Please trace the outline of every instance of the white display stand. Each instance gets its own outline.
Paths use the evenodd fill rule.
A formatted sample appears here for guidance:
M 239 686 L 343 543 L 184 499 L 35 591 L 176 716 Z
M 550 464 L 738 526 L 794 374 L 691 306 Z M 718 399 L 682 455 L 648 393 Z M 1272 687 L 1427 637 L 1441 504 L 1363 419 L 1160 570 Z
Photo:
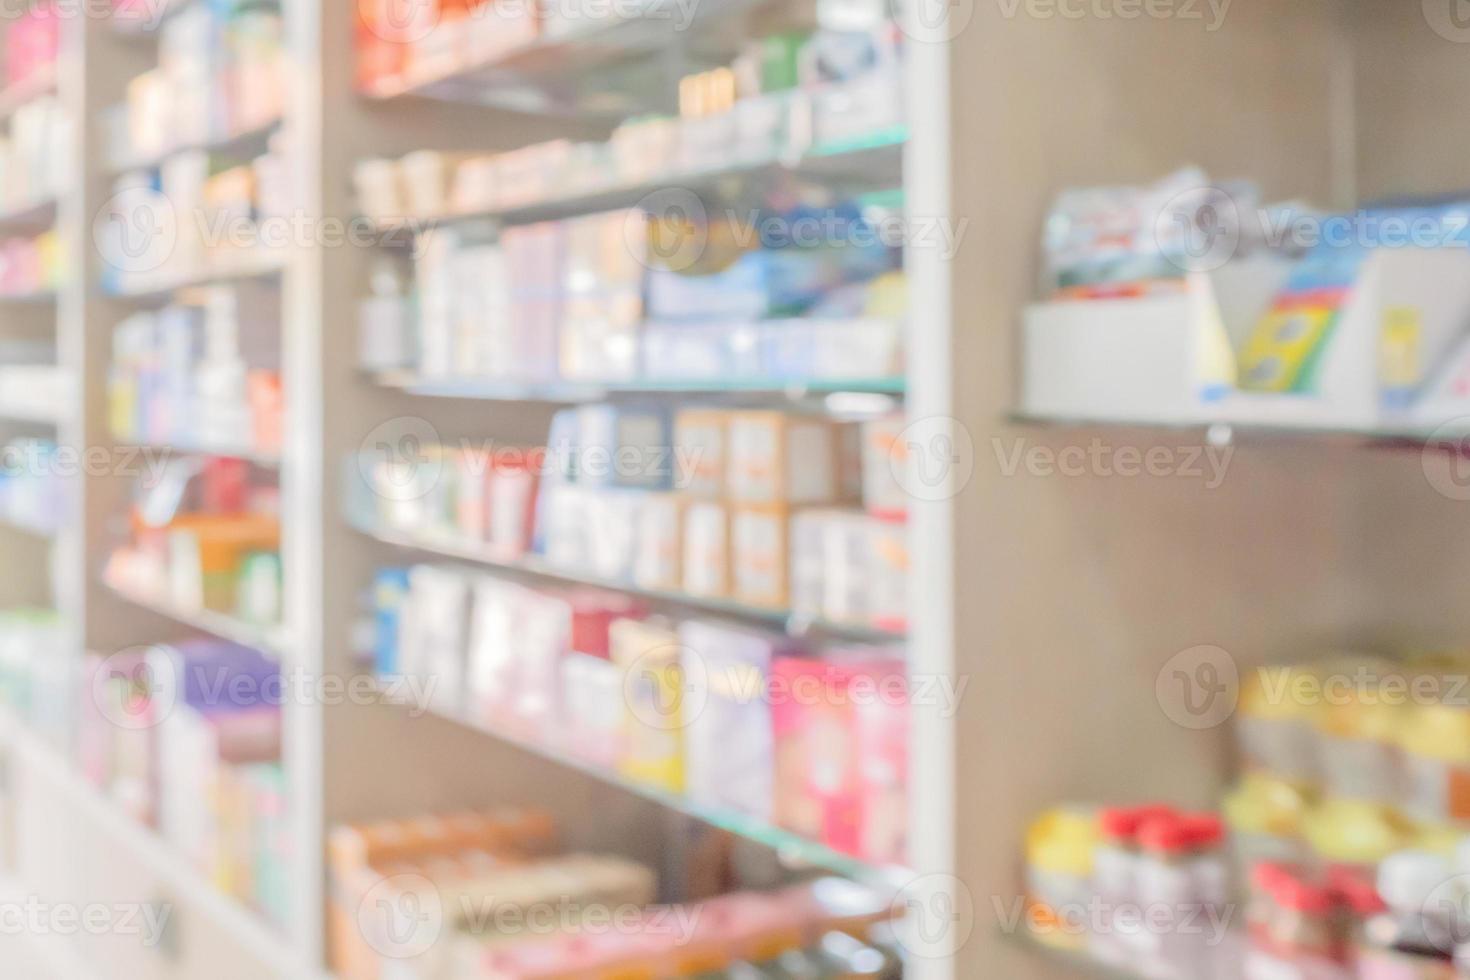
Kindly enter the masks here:
M 1470 324 L 1470 253 L 1457 249 L 1379 249 L 1368 258 L 1324 350 L 1313 393 L 1281 394 L 1219 389 L 1218 378 L 1206 369 L 1210 345 L 1218 345 L 1221 329 L 1233 352 L 1240 351 L 1291 271 L 1290 262 L 1261 257 L 1232 263 L 1212 273 L 1191 273 L 1181 293 L 1134 299 L 1052 302 L 1033 305 L 1025 313 L 1022 410 L 1026 417 L 1164 425 L 1223 423 L 1289 428 L 1357 431 L 1431 425 L 1470 408 L 1470 401 L 1457 397 L 1433 366 L 1445 363 Z M 1423 396 L 1408 409 L 1394 409 L 1384 401 L 1380 384 L 1381 333 L 1386 313 L 1401 307 L 1417 311 L 1421 328 L 1419 357 L 1428 379 Z

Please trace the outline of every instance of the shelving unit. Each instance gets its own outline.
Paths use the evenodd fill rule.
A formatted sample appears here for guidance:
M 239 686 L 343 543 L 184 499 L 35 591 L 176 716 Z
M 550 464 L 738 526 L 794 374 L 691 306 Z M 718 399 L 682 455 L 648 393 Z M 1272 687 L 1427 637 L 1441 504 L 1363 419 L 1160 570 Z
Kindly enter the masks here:
M 289 290 L 314 274 L 304 253 L 290 248 L 232 256 L 234 263 L 148 277 L 132 276 L 126 289 L 110 292 L 101 286 L 110 270 L 99 252 L 97 219 L 113 196 L 113 183 L 121 171 L 157 167 L 174 154 L 194 150 L 249 154 L 263 150 L 270 133 L 300 125 L 294 117 L 217 139 L 180 144 L 163 154 L 121 161 L 108 159 L 103 117 L 133 77 L 155 65 L 154 31 L 116 26 L 94 7 L 60 17 L 62 55 L 55 74 L 0 94 L 0 117 L 37 96 L 56 92 L 74 124 L 73 171 L 64 197 L 0 215 L 7 233 L 54 223 L 66 255 L 68 278 L 57 291 L 0 297 L 0 324 L 26 326 L 54 309 L 58 362 L 73 380 L 76 401 L 57 412 L 28 405 L 3 406 L 11 420 L 54 427 L 59 445 L 103 453 L 108 465 L 87 465 L 72 481 L 70 507 L 53 544 L 56 606 L 69 630 L 60 663 L 47 669 L 75 675 L 78 696 L 84 652 L 110 653 L 198 632 L 259 649 L 281 661 L 281 670 L 315 675 L 321 644 L 299 647 L 291 619 L 278 628 L 263 628 L 214 611 L 180 607 L 153 594 L 112 587 L 102 573 L 130 506 L 132 475 L 114 464 L 134 449 L 173 454 L 238 456 L 287 482 L 293 462 L 284 455 L 207 446 L 141 446 L 111 434 L 108 395 L 113 327 L 138 308 L 164 305 L 183 291 L 241 279 L 273 278 Z M 49 743 L 15 717 L 0 723 L 0 746 L 5 758 L 7 825 L 15 829 L 8 856 L 16 882 L 32 897 L 48 903 L 144 903 L 169 910 L 168 930 L 155 947 L 126 935 L 51 937 L 43 944 L 61 975 L 97 976 L 101 970 L 140 977 L 314 977 L 322 975 L 321 779 L 320 704 L 286 704 L 284 766 L 290 785 L 286 807 L 294 853 L 288 894 L 297 905 L 283 930 L 226 892 L 172 842 L 141 824 L 84 778 L 75 761 L 81 746 Z M 286 0 L 285 8 L 306 7 L 292 16 L 288 44 L 303 64 L 320 62 L 320 54 L 302 55 L 309 43 L 313 6 Z M 37 577 L 35 563 L 0 579 L 0 607 L 29 596 L 15 581 Z M 283 309 L 283 335 L 310 335 L 324 317 L 321 310 L 294 319 Z M 319 534 L 287 517 L 287 529 L 307 550 L 321 551 Z M 292 105 L 314 103 L 293 75 Z M 288 616 L 310 617 L 311 608 L 291 605 Z M 306 172 L 303 159 L 291 160 L 292 172 Z M 185 6 L 172 3 L 169 17 Z
M 904 633 L 871 626 L 830 622 L 818 619 L 803 619 L 787 609 L 752 606 L 722 597 L 707 597 L 689 593 L 641 588 L 625 581 L 598 577 L 575 569 L 562 567 L 535 556 L 526 556 L 513 560 L 497 555 L 492 549 L 426 535 L 414 535 L 391 529 L 374 527 L 370 522 L 355 520 L 351 523 L 360 533 L 385 545 L 479 564 L 507 573 L 607 589 L 686 609 L 700 610 L 760 623 L 783 630 L 792 636 L 816 635 L 868 643 L 899 643 L 904 639 Z

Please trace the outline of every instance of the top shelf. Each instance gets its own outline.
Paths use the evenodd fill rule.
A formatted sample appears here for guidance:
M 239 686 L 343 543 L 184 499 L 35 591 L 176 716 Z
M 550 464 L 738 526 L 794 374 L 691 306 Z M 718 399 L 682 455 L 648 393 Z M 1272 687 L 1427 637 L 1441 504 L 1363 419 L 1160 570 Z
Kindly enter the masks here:
M 472 54 L 464 58 L 425 58 L 426 67 L 383 78 L 361 87 L 362 95 L 375 100 L 390 100 L 408 96 L 504 108 L 522 112 L 590 116 L 619 119 L 653 107 L 639 104 L 618 87 L 594 86 L 590 90 L 578 84 L 588 73 L 658 51 L 687 51 L 693 29 L 723 20 L 759 5 L 762 0 L 711 0 L 705 3 L 683 4 L 673 0 L 650 0 L 633 16 L 601 15 L 588 11 L 583 17 L 562 13 L 543 22 L 538 36 L 508 48 L 487 38 L 510 34 L 517 28 L 484 14 L 472 15 L 470 20 L 483 19 L 485 23 L 466 27 Z M 591 10 L 605 9 L 594 3 Z
M 764 160 L 739 163 L 698 171 L 673 172 L 644 181 L 603 187 L 502 208 L 474 210 L 440 215 L 408 216 L 398 219 L 373 219 L 374 227 L 388 245 L 437 227 L 476 220 L 493 220 L 508 224 L 522 224 L 559 219 L 637 205 L 642 199 L 672 186 L 695 193 L 714 190 L 727 181 L 786 173 L 829 182 L 848 181 L 874 187 L 895 186 L 901 181 L 903 149 L 907 134 L 904 127 L 899 126 L 874 132 L 863 139 L 838 145 L 814 147 L 793 161 Z

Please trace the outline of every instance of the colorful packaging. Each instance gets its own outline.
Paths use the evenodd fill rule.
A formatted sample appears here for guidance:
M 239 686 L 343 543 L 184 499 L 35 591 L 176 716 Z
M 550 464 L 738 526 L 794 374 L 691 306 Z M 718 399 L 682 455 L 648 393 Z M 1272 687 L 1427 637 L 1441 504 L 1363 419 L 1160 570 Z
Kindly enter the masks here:
M 623 754 L 619 769 L 630 778 L 675 793 L 684 792 L 686 779 L 685 758 L 686 724 L 686 678 L 681 660 L 680 636 L 663 622 L 620 619 L 610 627 L 612 660 L 621 670 L 623 700 L 625 704 Z

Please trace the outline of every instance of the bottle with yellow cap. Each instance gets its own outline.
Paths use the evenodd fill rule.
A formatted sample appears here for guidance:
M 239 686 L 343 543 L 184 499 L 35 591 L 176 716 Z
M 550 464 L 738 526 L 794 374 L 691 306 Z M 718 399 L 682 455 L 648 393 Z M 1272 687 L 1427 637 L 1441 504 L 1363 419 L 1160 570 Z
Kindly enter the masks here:
M 1274 665 L 1249 672 L 1243 677 L 1235 730 L 1242 761 L 1247 769 L 1267 772 L 1284 779 L 1310 785 L 1316 785 L 1321 779 L 1318 745 L 1312 721 L 1317 699 L 1302 694 L 1317 689 L 1317 680 L 1310 668 L 1297 665 Z
M 1403 799 L 1404 769 L 1399 739 L 1405 715 L 1403 698 L 1394 697 L 1385 685 L 1385 678 L 1401 678 L 1402 668 L 1377 661 L 1351 660 L 1321 667 L 1320 705 L 1314 713 L 1325 792 L 1329 797 L 1364 801 L 1397 808 Z
M 1086 937 L 1067 927 L 1068 915 L 1087 907 L 1093 895 L 1091 883 L 1097 838 L 1097 816 L 1089 809 L 1078 807 L 1062 807 L 1044 812 L 1029 826 L 1026 838 L 1026 889 L 1029 914 L 1027 920 L 1033 927 L 1035 939 L 1053 945 L 1075 949 L 1085 945 Z
M 1399 741 L 1403 751 L 1406 776 L 1404 810 L 1414 819 L 1428 824 L 1470 826 L 1470 705 L 1441 703 L 1437 704 L 1412 704 L 1405 709 L 1405 723 L 1399 731 Z
M 1396 812 L 1384 806 L 1363 800 L 1333 799 L 1308 812 L 1303 822 L 1303 833 L 1320 861 L 1330 866 L 1341 866 L 1374 873 L 1378 864 L 1390 854 L 1405 847 L 1413 838 L 1413 828 Z
M 1260 862 L 1298 863 L 1310 855 L 1303 834 L 1303 822 L 1313 799 L 1299 784 L 1264 773 L 1247 773 L 1222 802 L 1223 815 L 1231 830 L 1230 839 L 1238 867 L 1249 868 Z

